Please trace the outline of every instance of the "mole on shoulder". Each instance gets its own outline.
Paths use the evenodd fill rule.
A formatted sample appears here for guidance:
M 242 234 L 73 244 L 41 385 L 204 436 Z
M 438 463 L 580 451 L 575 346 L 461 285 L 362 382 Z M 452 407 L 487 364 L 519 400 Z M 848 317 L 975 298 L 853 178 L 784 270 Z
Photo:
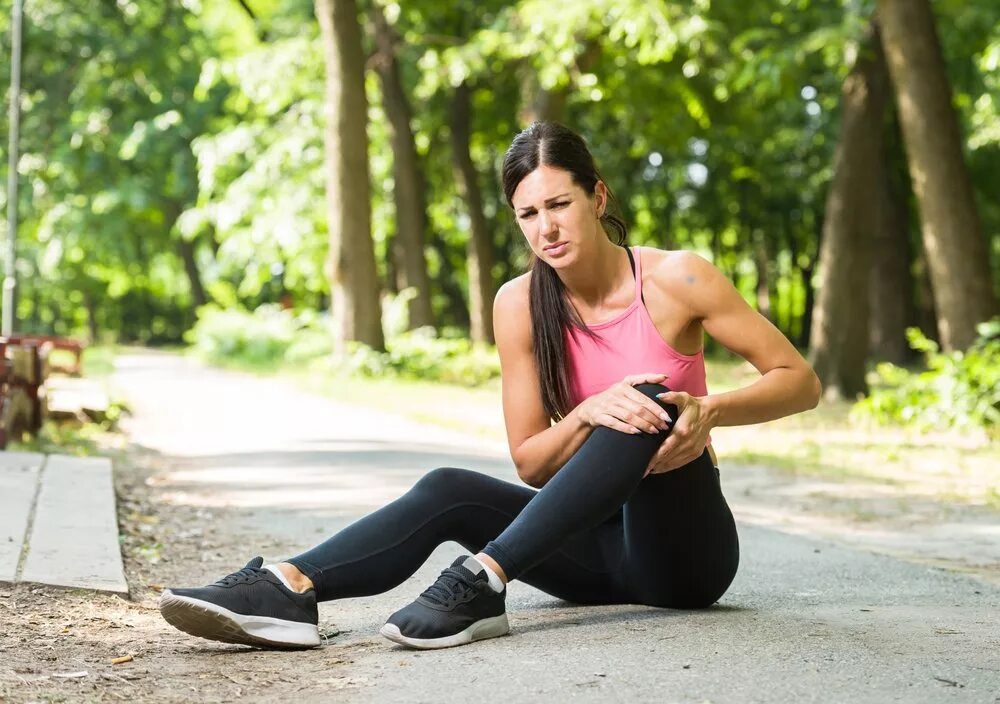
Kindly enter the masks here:
M 687 283 L 691 284 L 695 283 L 695 277 L 692 275 L 688 275 L 686 278 Z

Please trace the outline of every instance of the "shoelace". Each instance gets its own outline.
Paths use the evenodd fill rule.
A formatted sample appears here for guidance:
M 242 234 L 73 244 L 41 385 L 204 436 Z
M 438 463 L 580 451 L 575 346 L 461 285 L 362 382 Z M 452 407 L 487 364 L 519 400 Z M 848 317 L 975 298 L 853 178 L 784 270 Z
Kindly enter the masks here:
M 448 567 L 444 570 L 435 582 L 420 595 L 433 602 L 443 606 L 460 594 L 470 589 L 474 589 L 475 585 L 464 572 L 452 567 Z
M 248 566 L 217 581 L 214 585 L 226 587 L 231 586 L 237 583 L 249 581 L 253 577 L 259 575 L 265 571 L 265 570 Z

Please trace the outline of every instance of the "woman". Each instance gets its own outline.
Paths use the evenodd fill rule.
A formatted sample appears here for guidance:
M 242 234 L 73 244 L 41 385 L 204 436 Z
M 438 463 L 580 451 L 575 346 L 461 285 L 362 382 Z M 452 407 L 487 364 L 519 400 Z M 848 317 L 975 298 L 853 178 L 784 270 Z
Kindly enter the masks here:
M 476 555 L 459 557 L 421 596 L 389 618 L 381 632 L 391 640 L 415 648 L 448 647 L 508 633 L 505 583 L 516 578 L 567 601 L 586 604 L 631 603 L 682 609 L 709 607 L 725 593 L 737 570 L 739 545 L 733 517 L 723 497 L 709 434 L 717 426 L 757 423 L 814 408 L 821 392 L 816 374 L 781 333 L 746 304 L 729 281 L 712 264 L 689 252 L 623 247 L 627 227 L 608 208 L 614 201 L 581 137 L 561 125 L 536 122 L 517 136 L 504 157 L 503 190 L 535 259 L 532 271 L 505 284 L 495 297 L 495 333 L 502 369 L 503 407 L 510 450 L 520 478 L 540 492 L 464 469 L 442 468 L 429 472 L 404 496 L 353 524 L 311 550 L 276 565 L 263 566 L 260 557 L 209 587 L 164 591 L 160 608 L 168 622 L 191 634 L 222 641 L 274 647 L 317 646 L 317 601 L 375 594 L 390 590 L 415 572 L 439 543 L 454 539 Z M 748 387 L 721 394 L 707 394 L 702 343 L 705 332 L 755 366 L 762 376 Z

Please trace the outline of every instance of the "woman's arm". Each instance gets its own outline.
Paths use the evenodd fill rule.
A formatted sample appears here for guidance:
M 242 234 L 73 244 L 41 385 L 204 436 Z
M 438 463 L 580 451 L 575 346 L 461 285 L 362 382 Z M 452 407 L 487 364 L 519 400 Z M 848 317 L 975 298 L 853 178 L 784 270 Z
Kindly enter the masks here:
M 531 346 L 531 326 L 528 293 L 528 274 L 506 283 L 497 293 L 494 303 L 494 333 L 501 364 L 503 409 L 510 452 L 520 478 L 530 486 L 541 487 L 569 460 L 591 433 L 592 427 L 582 420 L 575 409 L 557 423 L 552 425 L 544 409 Z
M 696 398 L 679 392 L 663 396 L 662 400 L 677 404 L 681 413 L 674 430 L 654 460 L 658 470 L 677 468 L 702 452 L 711 427 L 760 423 L 814 408 L 820 399 L 821 385 L 815 372 L 784 335 L 765 318 L 750 307 L 727 278 L 709 262 L 694 253 L 678 252 L 665 256 L 654 273 L 655 285 L 690 311 L 691 320 L 728 349 L 750 362 L 761 374 L 760 379 L 742 389 Z
M 674 277 L 674 288 L 685 303 L 689 305 L 707 333 L 728 349 L 744 358 L 762 374 L 761 378 L 745 388 L 706 397 L 714 426 L 744 425 L 764 422 L 815 408 L 820 398 L 821 384 L 812 368 L 791 343 L 771 322 L 750 307 L 729 280 L 712 264 L 695 254 L 686 253 L 682 258 L 683 282 Z

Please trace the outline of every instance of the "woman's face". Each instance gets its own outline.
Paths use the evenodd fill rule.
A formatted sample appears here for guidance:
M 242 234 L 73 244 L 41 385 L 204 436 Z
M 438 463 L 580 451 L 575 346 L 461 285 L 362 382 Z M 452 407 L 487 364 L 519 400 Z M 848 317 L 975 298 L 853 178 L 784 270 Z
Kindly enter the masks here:
M 518 185 L 511 199 L 517 221 L 528 243 L 535 255 L 555 268 L 563 268 L 578 258 L 582 244 L 584 249 L 589 248 L 597 235 L 605 236 L 598 220 L 606 205 L 606 190 L 602 181 L 596 184 L 594 196 L 590 196 L 574 183 L 568 171 L 543 165 L 528 174 Z

